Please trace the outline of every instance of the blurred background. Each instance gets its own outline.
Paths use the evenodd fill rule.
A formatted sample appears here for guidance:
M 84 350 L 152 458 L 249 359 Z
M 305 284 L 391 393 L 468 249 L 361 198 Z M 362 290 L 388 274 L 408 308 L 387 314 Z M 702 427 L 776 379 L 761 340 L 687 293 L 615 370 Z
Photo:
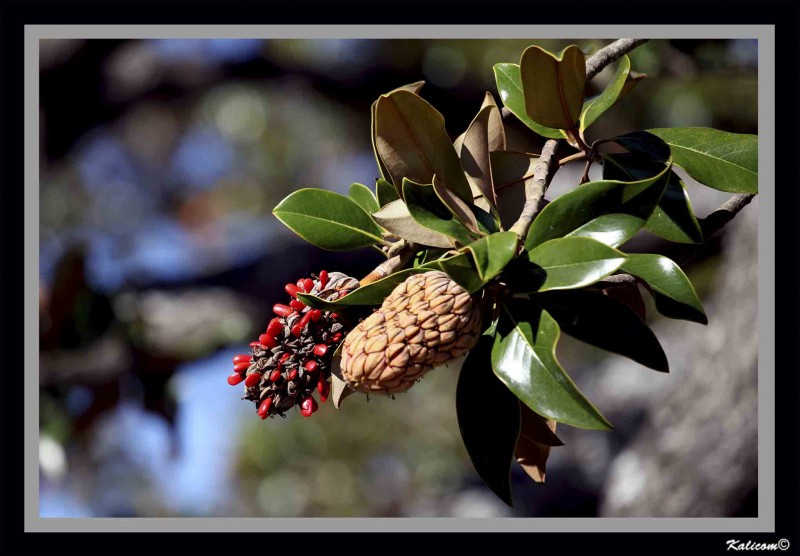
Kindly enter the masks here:
M 382 260 L 374 250 L 334 255 L 303 243 L 270 214 L 285 195 L 301 187 L 321 187 L 344 193 L 353 181 L 373 186 L 377 171 L 370 144 L 370 105 L 381 93 L 424 78 L 423 96 L 444 114 L 452 138 L 465 131 L 488 89 L 497 97 L 491 66 L 498 62 L 517 62 L 524 47 L 534 43 L 555 51 L 575 41 L 586 52 L 608 41 L 503 40 L 42 40 L 40 44 L 40 513 L 41 517 L 204 516 L 755 516 L 757 507 L 756 331 L 757 200 L 708 243 L 686 269 L 707 309 L 709 326 L 663 319 L 648 305 L 648 317 L 671 362 L 668 376 L 563 337 L 558 356 L 581 388 L 617 428 L 610 433 L 558 427 L 565 446 L 551 450 L 546 484 L 534 484 L 516 463 L 512 468 L 515 508 L 502 504 L 474 473 L 460 436 L 454 409 L 456 370 L 439 369 L 397 400 L 351 396 L 338 411 L 327 402 L 313 418 L 257 419 L 254 406 L 226 383 L 233 356 L 264 331 L 273 304 L 284 300 L 283 284 L 325 268 L 362 276 Z M 657 40 L 632 52 L 633 69 L 650 76 L 590 129 L 590 140 L 649 127 L 708 126 L 739 133 L 757 133 L 757 43 L 753 40 Z M 506 125 L 511 149 L 537 151 L 542 143 L 512 118 Z M 698 217 L 712 210 L 729 196 L 689 182 Z M 560 169 L 548 197 L 576 184 L 583 166 Z M 644 232 L 630 243 L 630 250 L 672 249 Z M 613 73 L 613 65 L 594 80 L 601 88 Z

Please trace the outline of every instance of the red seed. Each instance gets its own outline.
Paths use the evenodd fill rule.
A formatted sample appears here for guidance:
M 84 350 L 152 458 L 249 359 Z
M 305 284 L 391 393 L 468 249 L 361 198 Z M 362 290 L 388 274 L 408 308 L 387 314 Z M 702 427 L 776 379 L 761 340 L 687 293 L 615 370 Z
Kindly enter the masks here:
M 245 362 L 250 362 L 252 356 L 249 354 L 238 354 L 233 357 L 233 363 L 235 364 Z
M 330 382 L 325 381 L 323 385 L 322 389 L 320 392 L 320 400 L 321 402 L 325 402 L 329 396 L 330 392 Z
M 261 343 L 259 342 L 251 342 L 248 346 L 252 349 L 259 347 L 261 347 Z
M 267 334 L 263 334 L 259 336 L 259 340 L 262 345 L 267 348 L 272 348 L 276 346 L 277 342 L 274 336 Z
M 291 332 L 295 337 L 300 337 L 302 332 L 302 325 L 298 323 L 293 326 L 292 325 Z
M 336 332 L 338 333 L 334 334 L 333 339 L 332 337 L 333 342 L 339 342 L 342 338 L 342 333 L 340 332 Z
M 238 373 L 243 373 L 247 370 L 251 363 L 247 362 L 242 362 L 244 363 L 237 363 L 234 367 L 234 371 Z
M 280 359 L 281 364 L 282 363 L 289 359 L 290 355 L 288 352 L 287 353 L 283 353 Z
M 297 377 L 298 371 L 297 369 L 292 369 L 287 376 L 288 380 L 293 380 Z
M 275 304 L 273 307 L 273 312 L 281 317 L 287 317 L 292 313 L 292 309 L 288 306 L 283 304 Z
M 305 278 L 303 282 L 303 286 L 306 293 L 311 292 L 314 287 L 314 281 L 310 278 Z
M 315 372 L 318 368 L 318 364 L 317 362 L 313 360 L 308 360 L 304 365 L 304 367 L 307 371 L 311 373 Z
M 296 297 L 298 290 L 299 289 L 297 285 L 289 283 L 285 285 L 285 291 L 292 297 Z
M 308 312 L 304 314 L 303 315 L 298 323 L 301 327 L 305 327 L 307 323 L 311 320 L 311 316 L 310 312 Z
M 266 333 L 272 336 L 277 337 L 283 332 L 284 328 L 283 324 L 279 318 L 273 318 L 270 322 L 266 329 Z
M 281 373 L 280 371 L 276 369 L 271 372 L 270 377 L 270 381 L 274 382 L 278 382 L 281 378 Z
M 264 420 L 269 414 L 269 410 L 271 406 L 273 401 L 271 397 L 268 397 L 261 402 L 257 411 L 258 415 Z
M 246 387 L 253 387 L 257 385 L 261 381 L 262 375 L 259 373 L 252 373 L 246 377 L 245 382 Z
M 311 321 L 313 322 L 317 322 L 321 319 L 322 315 L 321 311 L 317 309 L 312 309 L 309 313 L 311 317 Z
M 300 311 L 301 311 L 306 308 L 306 306 L 303 302 L 296 299 L 293 299 L 290 303 L 290 307 L 295 310 Z
M 338 320 L 339 318 L 339 314 L 334 312 L 329 314 L 330 318 L 335 319 L 333 320 Z
M 312 397 L 308 397 L 301 402 L 301 414 L 306 417 L 312 415 L 318 408 L 316 400 Z
M 328 274 L 326 270 L 322 270 L 319 274 L 320 288 L 324 289 L 328 282 L 329 278 Z
M 314 354 L 320 357 L 323 357 L 326 353 L 329 347 L 323 344 L 316 344 L 313 351 Z
M 227 380 L 228 384 L 232 385 L 236 385 L 240 383 L 244 380 L 244 377 L 240 374 L 236 372 L 234 372 L 234 373 L 228 376 Z

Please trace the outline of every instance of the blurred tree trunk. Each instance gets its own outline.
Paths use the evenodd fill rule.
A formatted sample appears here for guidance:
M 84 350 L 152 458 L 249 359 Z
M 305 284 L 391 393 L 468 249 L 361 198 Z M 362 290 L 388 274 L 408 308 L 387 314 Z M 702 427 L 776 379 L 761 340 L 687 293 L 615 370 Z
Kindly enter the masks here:
M 739 214 L 724 232 L 722 258 L 716 285 L 704 303 L 710 325 L 701 332 L 663 339 L 668 353 L 682 353 L 686 362 L 664 395 L 649 398 L 644 421 L 633 439 L 613 461 L 602 495 L 600 514 L 605 517 L 646 516 L 727 516 L 740 513 L 748 496 L 753 494 L 758 485 L 757 370 L 758 366 L 757 225 L 758 203 L 754 203 Z

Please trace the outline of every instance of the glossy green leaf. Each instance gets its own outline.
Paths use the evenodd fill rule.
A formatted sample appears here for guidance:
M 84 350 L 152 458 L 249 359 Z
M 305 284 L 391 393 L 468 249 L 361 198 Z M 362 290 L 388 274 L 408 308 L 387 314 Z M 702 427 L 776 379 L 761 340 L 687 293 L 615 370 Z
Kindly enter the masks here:
M 657 205 L 666 187 L 669 166 L 665 166 L 660 174 L 640 181 L 626 182 L 607 180 L 587 183 L 557 198 L 546 206 L 534 220 L 527 236 L 525 246 L 528 251 L 547 240 L 566 236 L 577 237 L 590 237 L 613 247 L 621 245 L 643 227 Z
M 431 183 L 435 175 L 456 195 L 469 204 L 472 200 L 471 190 L 454 147 L 446 131 L 444 119 L 438 111 L 417 95 L 405 90 L 400 90 L 380 97 L 377 102 L 376 113 L 376 145 L 378 153 L 389 171 L 392 182 L 402 195 L 401 185 L 404 178 L 420 183 Z
M 497 88 L 501 99 L 505 107 L 529 128 L 542 137 L 556 139 L 562 139 L 566 136 L 560 130 L 544 126 L 532 120 L 527 114 L 525 108 L 525 101 L 523 92 L 519 65 L 508 63 L 498 63 L 493 66 Z
M 404 201 L 398 199 L 387 204 L 372 216 L 383 228 L 399 237 L 420 245 L 445 248 L 454 247 L 454 240 L 443 234 L 423 226 L 412 217 Z
M 547 127 L 566 130 L 573 129 L 579 121 L 584 99 L 586 80 L 585 56 L 576 45 L 570 45 L 557 55 L 553 54 L 533 44 L 523 52 L 520 62 L 520 74 L 525 103 L 526 114 L 534 121 Z
M 299 189 L 283 199 L 273 210 L 273 214 L 295 233 L 307 241 L 323 249 L 334 251 L 352 250 L 382 242 L 381 230 L 368 214 L 356 202 L 349 198 L 334 192 L 320 189 Z
M 525 274 L 526 287 L 516 291 L 542 291 L 579 288 L 596 282 L 616 271 L 625 261 L 625 254 L 596 240 L 585 237 L 567 237 L 547 241 L 530 250 L 527 255 L 531 265 Z
M 520 410 L 518 398 L 492 373 L 491 351 L 494 339 L 493 335 L 483 335 L 465 359 L 459 375 L 456 391 L 456 410 L 459 428 L 468 454 L 477 473 L 494 493 L 510 506 L 513 505 L 510 484 L 510 469 L 520 428 Z
M 591 125 L 605 112 L 623 98 L 623 94 L 627 95 L 643 76 L 640 74 L 631 75 L 631 67 L 630 60 L 627 56 L 623 56 L 620 60 L 615 73 L 607 87 L 598 95 L 586 101 L 583 106 L 580 117 L 580 125 L 579 129 L 581 133 Z
M 453 216 L 470 231 L 478 234 L 479 228 L 475 214 L 470 205 L 466 203 L 454 194 L 442 184 L 442 183 L 435 175 L 432 184 L 435 194 L 439 199 L 449 210 Z
M 376 143 L 376 116 L 377 100 L 371 104 L 371 137 L 373 150 L 381 175 L 384 180 L 391 180 L 390 174 L 386 166 L 379 155 Z M 417 82 L 402 86 L 394 90 L 406 90 L 417 95 L 426 82 L 422 81 L 419 81 Z M 386 183 L 392 184 L 390 181 Z M 380 195 L 377 196 L 380 200 Z M 380 205 L 383 206 L 384 202 Z
M 643 365 L 658 371 L 665 372 L 669 370 L 667 358 L 657 338 L 632 308 L 625 304 L 601 293 L 584 290 L 545 292 L 535 296 L 535 300 L 556 320 L 562 331 L 582 341 L 600 348 L 629 358 Z
M 364 209 L 369 214 L 378 211 L 380 207 L 374 195 L 368 187 L 359 183 L 352 183 L 349 189 L 348 196 Z
M 384 179 L 378 179 L 376 182 L 376 195 L 379 206 L 383 207 L 391 202 L 400 199 L 396 188 L 390 183 Z
M 402 188 L 403 198 L 410 214 L 417 223 L 429 229 L 445 235 L 453 239 L 462 245 L 470 244 L 473 239 L 468 228 L 458 220 L 438 196 L 432 185 L 419 184 L 404 178 Z
M 496 233 L 499 229 L 500 222 L 496 216 L 485 210 L 473 204 L 470 208 L 476 220 L 480 232 L 484 234 L 489 234 Z
M 506 150 L 506 138 L 500 112 L 493 100 L 491 94 L 487 92 L 483 107 L 472 121 L 465 134 L 459 153 L 462 166 L 466 174 L 474 195 L 479 193 L 488 201 L 491 207 L 496 207 L 496 200 L 492 180 L 490 157 L 490 152 Z
M 646 143 L 653 144 L 652 135 L 663 141 L 669 146 L 674 164 L 683 167 L 689 175 L 699 182 L 718 190 L 735 193 L 750 193 L 754 194 L 758 192 L 758 139 L 757 135 L 731 133 L 709 128 L 657 128 L 616 138 L 614 140 L 629 150 L 648 150 L 641 145 Z
M 426 270 L 434 269 L 443 271 L 452 279 L 471 294 L 477 292 L 486 284 L 481 277 L 474 259 L 471 253 L 468 252 L 432 261 L 424 265 L 423 269 Z
M 516 255 L 518 244 L 518 238 L 514 232 L 498 232 L 480 239 L 468 245 L 466 249 L 472 253 L 481 280 L 485 283 L 497 276 Z
M 556 321 L 539 306 L 529 300 L 515 299 L 502 307 L 495 340 L 492 350 L 492 363 L 494 372 L 513 393 L 532 410 L 542 416 L 580 428 L 606 430 L 613 428 L 597 409 L 579 390 L 557 361 L 555 352 L 560 332 Z
M 650 232 L 670 241 L 681 243 L 701 243 L 703 239 L 701 228 L 694 213 L 686 188 L 679 176 L 673 171 L 670 175 L 663 195 L 644 227 Z M 634 153 L 604 154 L 603 179 L 625 181 L 642 179 L 656 174 L 663 168 L 663 164 L 642 157 Z
M 708 321 L 701 304 L 691 283 L 677 264 L 669 258 L 654 254 L 630 254 L 621 269 L 646 281 L 653 295 L 657 310 L 664 316 L 706 324 Z

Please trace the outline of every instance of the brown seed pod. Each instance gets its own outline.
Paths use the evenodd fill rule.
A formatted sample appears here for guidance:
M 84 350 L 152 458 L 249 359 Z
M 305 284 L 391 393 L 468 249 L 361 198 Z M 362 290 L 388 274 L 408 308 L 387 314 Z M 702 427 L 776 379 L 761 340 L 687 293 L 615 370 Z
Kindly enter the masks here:
M 415 381 L 434 368 L 469 351 L 479 341 L 481 325 L 481 314 L 477 300 L 442 271 L 433 271 L 411 276 L 393 290 L 379 309 L 353 329 L 345 338 L 342 350 L 341 368 L 343 377 L 351 388 L 361 392 L 391 394 L 408 391 Z

